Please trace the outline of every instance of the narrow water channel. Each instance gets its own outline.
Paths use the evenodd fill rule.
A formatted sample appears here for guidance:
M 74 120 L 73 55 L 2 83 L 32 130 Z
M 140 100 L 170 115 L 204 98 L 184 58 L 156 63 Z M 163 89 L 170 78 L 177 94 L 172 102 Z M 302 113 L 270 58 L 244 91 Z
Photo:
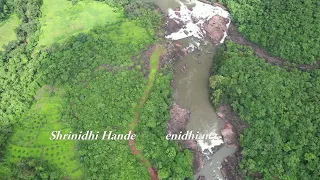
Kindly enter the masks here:
M 204 168 L 200 172 L 193 177 L 197 179 L 200 175 L 204 176 L 209 180 L 218 180 L 223 178 L 220 172 L 221 163 L 223 159 L 234 152 L 235 148 L 229 148 L 225 145 L 218 151 L 212 154 L 211 152 L 211 147 L 222 144 L 222 139 L 220 135 L 220 131 L 223 127 L 224 123 L 218 118 L 210 101 L 209 90 L 209 82 L 210 70 L 212 67 L 213 60 L 216 47 L 211 44 L 209 40 L 202 40 L 200 47 L 201 50 L 196 50 L 186 56 L 173 66 L 176 70 L 173 81 L 174 93 L 174 100 L 179 104 L 181 108 L 189 109 L 191 112 L 191 116 L 187 128 L 188 131 L 199 132 L 202 134 L 212 134 L 216 135 L 215 140 L 205 142 L 201 141 L 197 142 L 204 154 L 205 164 Z M 172 0 L 157 0 L 157 3 L 162 10 L 167 13 L 169 8 L 174 9 L 180 6 L 179 2 Z M 175 41 L 174 41 L 186 47 L 192 42 L 194 42 L 194 38 L 191 37 Z M 179 69 L 186 64 L 187 68 L 183 72 Z

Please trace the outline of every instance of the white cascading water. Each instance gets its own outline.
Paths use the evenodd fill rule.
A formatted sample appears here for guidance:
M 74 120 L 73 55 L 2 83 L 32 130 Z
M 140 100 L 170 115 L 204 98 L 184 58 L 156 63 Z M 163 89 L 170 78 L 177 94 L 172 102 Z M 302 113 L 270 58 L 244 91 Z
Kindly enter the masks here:
M 171 40 L 177 40 L 187 38 L 191 36 L 199 40 L 192 40 L 192 44 L 191 42 L 188 47 L 192 49 L 189 51 L 192 51 L 196 48 L 200 48 L 200 43 L 197 41 L 206 38 L 206 32 L 204 29 L 204 23 L 213 17 L 217 15 L 229 19 L 229 23 L 227 25 L 227 29 L 229 26 L 231 21 L 229 13 L 225 10 L 220 7 L 204 3 L 194 0 L 190 0 L 185 4 L 180 1 L 176 0 L 180 3 L 180 11 L 174 11 L 171 7 L 168 11 L 168 17 L 176 21 L 177 23 L 182 22 L 186 25 L 178 31 L 165 37 Z M 197 142 L 203 152 L 208 151 L 213 154 L 212 148 L 219 145 L 223 144 L 222 137 L 213 130 L 215 128 L 211 128 L 213 129 L 207 133 L 211 135 L 215 138 L 211 140 L 197 140 Z M 224 36 L 219 43 L 223 43 L 228 33 L 224 32 Z M 194 6 L 191 11 L 186 5 L 187 4 L 193 4 Z M 194 23 L 193 18 L 197 18 L 198 22 Z M 175 13 L 179 13 L 179 17 L 177 14 Z
M 180 11 L 174 11 L 173 9 L 169 9 L 168 14 L 169 18 L 174 20 L 178 22 L 182 22 L 186 25 L 178 31 L 167 36 L 165 37 L 168 39 L 175 40 L 184 39 L 182 38 L 192 37 L 192 36 L 199 39 L 203 39 L 206 35 L 206 33 L 204 29 L 204 23 L 214 16 L 218 15 L 219 16 L 230 19 L 228 24 L 227 25 L 227 29 L 229 26 L 231 21 L 230 16 L 230 14 L 225 10 L 220 7 L 216 6 L 213 6 L 199 1 L 195 1 L 191 0 L 186 4 L 192 4 L 196 5 L 194 6 L 191 11 L 185 4 L 180 1 L 178 1 L 180 4 Z M 226 31 L 223 37 L 219 43 L 223 43 L 227 35 Z M 193 18 L 198 20 L 198 22 L 194 23 L 192 19 L 194 19 Z M 180 14 L 179 17 L 176 13 L 176 12 Z

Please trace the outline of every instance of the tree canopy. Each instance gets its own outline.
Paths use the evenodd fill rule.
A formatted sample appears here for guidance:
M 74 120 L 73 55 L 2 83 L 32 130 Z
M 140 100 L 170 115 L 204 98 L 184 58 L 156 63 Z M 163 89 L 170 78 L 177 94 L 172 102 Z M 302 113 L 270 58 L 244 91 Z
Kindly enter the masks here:
M 288 60 L 295 63 L 306 64 L 311 64 L 320 59 L 320 7 L 320 2 L 317 0 L 291 1 L 285 0 L 270 0 L 266 1 L 254 0 L 221 0 L 221 2 L 225 3 L 231 12 L 233 21 L 235 20 L 239 30 L 245 37 L 258 44 L 274 55 Z
M 289 67 L 286 69 L 266 63 L 262 59 L 255 57 L 251 48 L 247 46 L 243 46 L 227 41 L 225 47 L 220 49 L 219 55 L 216 59 L 217 66 L 215 75 L 210 78 L 210 84 L 213 89 L 212 99 L 217 105 L 226 103 L 230 103 L 235 111 L 239 113 L 241 119 L 245 120 L 249 123 L 249 128 L 245 129 L 240 138 L 243 158 L 240 164 L 241 168 L 249 177 L 255 173 L 262 173 L 265 179 L 302 180 L 318 179 L 320 175 L 319 157 L 320 139 L 319 141 L 320 113 L 320 70 L 304 72 Z

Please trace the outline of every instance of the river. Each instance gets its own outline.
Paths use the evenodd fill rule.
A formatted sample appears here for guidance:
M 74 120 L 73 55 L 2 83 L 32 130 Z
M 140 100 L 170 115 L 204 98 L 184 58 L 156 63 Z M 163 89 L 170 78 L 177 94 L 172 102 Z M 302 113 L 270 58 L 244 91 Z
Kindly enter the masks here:
M 174 94 L 174 99 L 181 108 L 189 109 L 191 112 L 191 116 L 187 128 L 187 130 L 195 132 L 199 131 L 202 134 L 213 134 L 217 137 L 214 140 L 205 142 L 198 140 L 198 144 L 204 154 L 205 166 L 199 173 L 194 175 L 194 179 L 197 179 L 200 175 L 204 176 L 209 180 L 215 180 L 224 179 L 220 172 L 221 163 L 224 158 L 235 152 L 235 148 L 230 148 L 225 145 L 215 153 L 210 152 L 210 148 L 223 143 L 220 132 L 224 125 L 224 123 L 218 118 L 210 101 L 209 88 L 209 82 L 210 70 L 212 67 L 213 60 L 216 47 L 211 44 L 209 39 L 204 39 L 200 40 L 192 37 L 189 37 L 174 41 L 186 47 L 191 43 L 202 41 L 198 49 L 202 49 L 201 51 L 196 49 L 174 65 L 175 71 L 173 82 Z M 166 13 L 168 13 L 170 8 L 173 9 L 180 7 L 180 3 L 174 0 L 157 0 L 158 6 Z M 179 69 L 186 64 L 187 68 L 183 72 Z M 187 7 L 192 7 L 192 4 L 188 4 Z

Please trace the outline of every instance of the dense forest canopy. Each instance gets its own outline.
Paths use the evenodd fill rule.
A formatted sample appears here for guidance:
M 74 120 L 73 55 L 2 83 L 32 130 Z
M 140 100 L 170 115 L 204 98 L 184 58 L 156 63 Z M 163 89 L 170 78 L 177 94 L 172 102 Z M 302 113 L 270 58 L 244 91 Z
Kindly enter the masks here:
M 12 1 L 8 0 L 10 1 L 6 0 L 0 0 L 0 24 L 1 26 L 1 21 L 3 21 L 7 16 L 11 14 L 12 10 Z
M 258 44 L 274 55 L 286 59 L 295 63 L 306 64 L 311 64 L 320 59 L 320 1 L 316 0 L 293 1 L 283 0 L 267 0 L 262 1 L 258 0 L 221 0 L 221 2 L 225 3 L 231 12 L 233 20 L 235 20 L 239 30 L 245 37 Z
M 218 56 L 215 61 L 217 65 L 215 75 L 210 78 L 210 84 L 213 89 L 212 99 L 217 105 L 227 103 L 231 103 L 234 110 L 239 113 L 241 119 L 245 120 L 249 123 L 249 128 L 245 129 L 240 139 L 241 143 L 243 159 L 240 164 L 241 169 L 250 177 L 255 173 L 262 173 L 265 179 L 272 179 L 277 178 L 285 180 L 305 180 L 318 179 L 320 175 L 319 154 L 320 141 L 319 137 L 320 117 L 320 71 L 318 70 L 307 72 L 303 72 L 293 68 L 286 69 L 268 64 L 261 59 L 254 56 L 253 51 L 250 47 L 236 44 L 229 41 L 226 44 L 225 49 L 221 48 Z
M 169 69 L 163 69 L 161 74 L 153 74 L 154 86 L 147 87 L 145 75 L 148 71 L 146 61 L 141 59 L 140 53 L 150 45 L 156 43 L 155 29 L 159 28 L 162 22 L 162 15 L 155 10 L 155 5 L 149 2 L 145 3 L 138 1 L 100 1 L 115 8 L 113 12 L 124 13 L 116 21 L 110 24 L 94 27 L 90 30 L 78 33 L 50 46 L 39 46 L 38 42 L 42 40 L 41 30 L 43 12 L 43 5 L 48 1 L 34 0 L 15 0 L 13 4 L 15 12 L 22 22 L 16 31 L 18 39 L 7 44 L 1 54 L 0 79 L 0 176 L 9 179 L 57 179 L 66 178 L 77 179 L 81 178 L 104 179 L 149 179 L 148 171 L 142 164 L 140 159 L 132 154 L 127 141 L 67 142 L 47 142 L 46 137 L 53 128 L 61 128 L 64 132 L 90 130 L 102 131 L 109 130 L 119 133 L 124 133 L 133 119 L 136 111 L 140 112 L 142 117 L 141 124 L 136 128 L 143 141 L 137 141 L 138 148 L 151 164 L 149 165 L 158 169 L 161 179 L 182 179 L 192 177 L 192 155 L 188 150 L 184 150 L 173 142 L 167 142 L 164 135 L 166 128 L 165 124 L 169 117 L 168 110 L 171 103 L 171 92 L 170 87 L 171 73 Z M 150 95 L 146 100 L 146 104 L 138 109 L 138 103 L 146 88 L 150 89 Z M 76 6 L 81 0 L 68 2 Z M 152 121 L 146 121 L 150 117 Z M 26 138 L 20 139 L 21 135 Z

